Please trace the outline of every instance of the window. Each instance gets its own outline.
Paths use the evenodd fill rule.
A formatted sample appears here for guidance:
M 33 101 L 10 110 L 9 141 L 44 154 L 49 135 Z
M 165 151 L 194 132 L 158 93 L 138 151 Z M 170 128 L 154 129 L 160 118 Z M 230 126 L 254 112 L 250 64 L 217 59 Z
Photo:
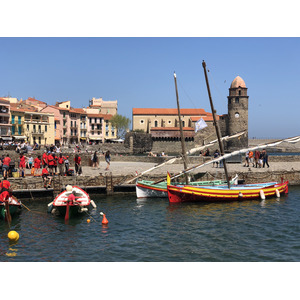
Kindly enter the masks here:
M 11 117 L 11 124 L 14 124 L 15 122 L 15 116 L 13 114 Z
M 55 130 L 57 127 L 57 122 L 55 120 L 54 126 L 55 124 Z
M 71 127 L 73 127 L 73 121 L 71 121 Z
M 158 121 L 156 120 L 154 124 L 154 127 L 158 127 Z
M 27 124 L 27 131 L 29 131 L 29 124 Z
M 229 104 L 231 104 L 231 99 L 227 100 L 229 101 Z
M 18 116 L 18 124 L 21 124 L 21 116 Z
M 39 146 L 41 143 L 41 137 L 38 137 L 39 141 Z
M 107 130 L 106 132 L 106 137 L 110 136 L 109 135 L 109 132 Z
M 171 124 L 173 122 L 170 120 L 169 119 L 168 124 Z
M 239 98 L 235 98 L 235 103 L 239 103 Z
M 182 127 L 185 127 L 185 121 L 182 121 Z
M 239 95 L 241 95 L 241 90 L 239 90 Z
M 12 135 L 16 134 L 15 133 L 15 126 L 12 126 Z
M 47 132 L 47 125 L 45 125 L 45 132 Z
M 144 124 L 144 120 L 140 120 L 140 124 Z

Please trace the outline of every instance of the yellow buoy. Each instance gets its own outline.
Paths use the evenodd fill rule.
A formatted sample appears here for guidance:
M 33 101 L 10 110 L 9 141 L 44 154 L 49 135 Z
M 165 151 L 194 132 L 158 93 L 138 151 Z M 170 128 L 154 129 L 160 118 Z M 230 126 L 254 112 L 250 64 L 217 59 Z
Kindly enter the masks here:
M 90 223 L 90 219 L 87 219 L 87 223 Z
M 8 236 L 9 240 L 15 242 L 19 240 L 19 234 L 15 231 L 10 231 L 8 234 Z

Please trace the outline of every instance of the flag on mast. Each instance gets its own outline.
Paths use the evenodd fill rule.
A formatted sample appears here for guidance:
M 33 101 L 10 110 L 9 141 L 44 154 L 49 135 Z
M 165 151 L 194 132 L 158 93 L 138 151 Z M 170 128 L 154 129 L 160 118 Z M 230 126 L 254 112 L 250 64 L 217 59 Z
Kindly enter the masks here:
M 196 132 L 208 126 L 206 123 L 203 119 L 204 118 L 200 118 L 195 124 L 195 132 Z

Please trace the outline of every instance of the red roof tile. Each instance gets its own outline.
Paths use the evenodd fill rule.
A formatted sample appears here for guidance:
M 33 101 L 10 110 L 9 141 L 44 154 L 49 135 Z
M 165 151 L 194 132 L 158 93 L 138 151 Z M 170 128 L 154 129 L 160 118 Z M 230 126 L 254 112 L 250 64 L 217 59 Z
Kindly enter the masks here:
M 178 114 L 178 110 L 177 109 L 159 108 L 133 108 L 132 111 L 133 115 L 176 115 Z M 181 116 L 182 115 L 207 115 L 208 113 L 203 109 L 180 109 Z

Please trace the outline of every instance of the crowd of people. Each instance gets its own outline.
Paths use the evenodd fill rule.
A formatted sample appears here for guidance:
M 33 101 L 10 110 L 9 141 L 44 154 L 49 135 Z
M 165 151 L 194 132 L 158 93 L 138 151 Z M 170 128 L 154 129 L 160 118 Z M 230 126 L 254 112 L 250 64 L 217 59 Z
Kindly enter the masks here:
M 251 163 L 253 168 L 254 167 L 264 168 L 266 164 L 269 169 L 268 156 L 268 154 L 266 150 L 265 149 L 261 150 L 263 151 L 255 150 L 255 152 L 251 151 L 251 150 L 246 152 L 245 159 L 244 167 L 250 167 Z
M 262 151 L 256 150 L 254 152 L 250 150 L 246 152 L 244 164 L 243 166 L 245 167 L 249 167 L 264 168 L 266 165 L 269 169 L 268 154 L 265 148 Z M 200 151 L 200 156 L 210 156 L 210 153 L 208 147 L 204 152 Z M 217 158 L 221 155 L 218 149 L 214 152 L 212 159 L 216 159 Z M 213 167 L 217 167 L 219 166 L 219 162 L 213 162 Z M 220 168 L 222 162 L 220 160 Z

